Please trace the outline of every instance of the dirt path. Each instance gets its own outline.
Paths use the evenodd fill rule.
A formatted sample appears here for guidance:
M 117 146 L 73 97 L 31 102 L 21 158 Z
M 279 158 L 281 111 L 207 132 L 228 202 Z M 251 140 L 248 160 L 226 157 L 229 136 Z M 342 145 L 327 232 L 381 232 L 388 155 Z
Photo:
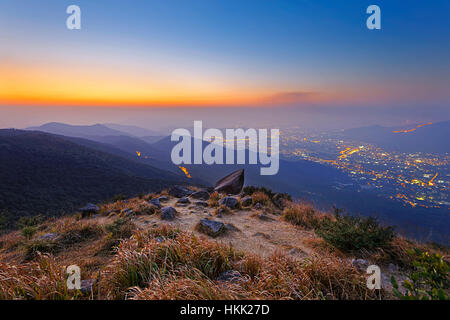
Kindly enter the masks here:
M 202 218 L 207 218 L 225 223 L 233 226 L 238 229 L 215 239 L 219 242 L 230 244 L 236 249 L 248 251 L 265 257 L 271 255 L 277 251 L 281 251 L 299 259 L 305 258 L 312 253 L 312 249 L 307 246 L 304 242 L 305 239 L 309 239 L 314 237 L 313 232 L 302 230 L 280 219 L 280 216 L 267 214 L 266 219 L 262 219 L 257 215 L 258 211 L 250 210 L 238 210 L 230 215 L 225 215 L 220 218 L 214 215 L 215 208 L 202 208 L 196 207 L 191 204 L 185 207 L 175 205 L 178 199 L 171 199 L 163 206 L 173 206 L 179 213 L 176 219 L 172 221 L 163 221 L 157 216 L 141 216 L 135 221 L 139 227 L 144 228 L 154 224 L 167 224 L 178 228 L 183 231 L 192 232 L 197 235 L 201 236 L 205 236 L 194 229 L 196 225 Z

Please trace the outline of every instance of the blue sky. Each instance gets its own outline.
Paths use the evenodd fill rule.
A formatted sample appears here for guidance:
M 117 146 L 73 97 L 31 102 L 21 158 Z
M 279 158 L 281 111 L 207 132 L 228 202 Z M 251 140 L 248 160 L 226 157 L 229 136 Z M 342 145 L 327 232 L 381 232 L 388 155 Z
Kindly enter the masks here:
M 0 90 L 0 105 L 14 102 L 14 97 L 22 104 L 53 104 L 73 101 L 80 104 L 115 102 L 103 98 L 109 93 L 117 94 L 117 103 L 133 102 L 132 96 L 146 104 L 193 105 L 197 102 L 214 105 L 256 105 L 278 100 L 285 95 L 299 98 L 289 103 L 308 104 L 371 106 L 436 106 L 441 108 L 450 102 L 450 43 L 450 1 L 296 1 L 290 0 L 256 1 L 252 0 L 156 1 L 48 1 L 3 0 L 0 4 L 0 68 L 5 69 L 3 83 L 15 83 L 9 90 L 17 92 L 7 100 L 8 92 Z M 82 12 L 82 31 L 70 31 L 65 28 L 66 9 L 69 4 L 80 5 Z M 381 7 L 382 29 L 373 31 L 366 29 L 366 8 L 373 3 Z M 72 77 L 66 86 L 76 88 L 77 93 L 61 88 L 55 89 L 55 84 Z M 43 92 L 41 97 L 32 89 L 37 87 Z

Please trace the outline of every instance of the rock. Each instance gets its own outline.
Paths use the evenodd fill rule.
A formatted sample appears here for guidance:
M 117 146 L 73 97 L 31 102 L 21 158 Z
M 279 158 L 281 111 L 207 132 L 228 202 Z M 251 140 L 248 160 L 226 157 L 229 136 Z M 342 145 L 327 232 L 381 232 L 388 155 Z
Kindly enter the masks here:
M 161 219 L 164 220 L 173 220 L 175 217 L 177 213 L 176 209 L 173 209 L 175 208 L 168 206 L 170 207 L 163 207 L 161 210 Z
M 261 203 L 256 203 L 253 207 L 253 209 L 257 210 L 261 210 L 262 208 L 262 207 Z
M 79 210 L 82 214 L 82 216 L 83 218 L 94 214 L 97 214 L 99 211 L 100 210 L 99 207 L 94 204 L 90 203 L 84 207 L 79 209 Z
M 262 212 L 262 213 L 258 215 L 258 218 L 263 221 L 274 221 L 274 219 L 269 216 L 268 215 L 266 212 Z
M 260 232 L 257 232 L 253 234 L 253 236 L 258 237 L 262 237 L 268 240 L 270 239 L 270 236 L 264 233 Z
M 129 208 L 125 209 L 121 212 L 122 215 L 127 216 L 131 215 L 135 212 L 134 211 L 133 209 L 127 209 Z
M 155 198 L 153 199 L 152 199 L 148 202 L 153 205 L 154 205 L 160 209 L 161 207 L 160 199 L 159 198 Z
M 159 236 L 158 235 L 155 239 L 156 242 L 160 243 L 164 242 L 164 238 L 163 238 Z
M 189 204 L 190 202 L 189 198 L 185 197 L 181 198 L 176 202 L 179 204 Z
M 287 199 L 288 201 L 288 196 L 285 194 L 279 193 L 277 193 L 273 196 L 272 201 L 276 207 L 282 210 L 285 208 L 285 203 Z
M 174 197 L 181 198 L 186 197 L 193 193 L 194 192 L 185 187 L 181 186 L 174 186 L 170 188 L 168 192 L 169 194 L 170 195 Z
M 166 196 L 161 196 L 157 199 L 161 202 L 165 202 L 169 201 L 169 198 Z
M 241 205 L 245 207 L 247 207 L 251 205 L 252 204 L 252 200 L 251 196 L 246 196 L 242 198 L 241 199 Z
M 398 266 L 395 265 L 391 263 L 390 262 L 388 266 L 388 270 L 391 274 L 392 273 L 398 272 Z
M 198 191 L 191 194 L 190 197 L 195 199 L 200 200 L 206 201 L 209 200 L 210 196 L 210 194 L 206 191 Z
M 205 218 L 200 221 L 199 226 L 199 231 L 204 233 L 212 237 L 216 237 L 222 234 L 226 231 L 226 227 L 225 226 L 222 222 L 211 220 Z
M 218 276 L 216 280 L 219 281 L 229 282 L 233 282 L 233 283 L 241 281 L 243 278 L 241 274 L 238 271 L 234 270 L 229 270 L 224 272 L 223 272 Z
M 221 207 L 217 208 L 216 212 L 216 216 L 220 218 L 224 215 L 228 215 L 232 213 L 231 212 L 229 208 L 228 207 L 220 206 Z
M 224 205 L 230 208 L 230 209 L 234 209 L 236 208 L 238 204 L 238 200 L 236 198 L 232 197 L 225 197 L 219 200 L 219 205 Z
M 93 287 L 95 283 L 95 279 L 87 279 L 85 280 L 81 280 L 80 287 L 80 291 L 85 294 L 88 294 L 92 292 L 93 291 Z
M 237 227 L 232 224 L 225 224 L 225 228 L 229 231 L 240 231 Z
M 42 240 L 51 241 L 56 240 L 60 235 L 56 233 L 48 233 L 44 234 L 39 237 L 38 236 L 38 240 Z
M 228 175 L 216 182 L 215 186 L 214 187 L 214 191 L 235 195 L 240 193 L 243 187 L 244 183 L 244 169 L 240 169 Z
M 367 260 L 363 259 L 352 259 L 352 264 L 358 271 L 362 272 L 366 272 L 368 265 L 369 267 L 369 262 Z
M 208 203 L 204 201 L 196 201 L 194 204 L 197 206 L 204 207 L 208 207 Z

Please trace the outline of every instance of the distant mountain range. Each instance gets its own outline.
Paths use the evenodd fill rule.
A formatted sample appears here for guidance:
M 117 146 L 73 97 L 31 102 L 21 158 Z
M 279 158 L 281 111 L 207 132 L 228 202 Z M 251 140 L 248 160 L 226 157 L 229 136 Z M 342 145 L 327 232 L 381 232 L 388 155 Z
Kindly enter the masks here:
M 40 132 L 16 130 L 0 130 L 0 211 L 6 211 L 17 216 L 33 214 L 60 214 L 65 210 L 71 212 L 78 207 L 89 202 L 98 202 L 109 199 L 118 194 L 135 195 L 140 192 L 149 192 L 158 191 L 170 185 L 189 183 L 188 178 L 133 160 L 119 150 L 112 147 L 81 139 L 68 138 Z
M 148 188 L 158 188 L 176 183 L 189 183 L 197 185 L 211 185 L 220 178 L 233 171 L 241 168 L 245 169 L 246 185 L 264 186 L 278 192 L 287 192 L 299 199 L 314 203 L 318 207 L 328 211 L 332 206 L 347 209 L 348 212 L 366 215 L 374 215 L 391 224 L 403 226 L 419 226 L 426 231 L 412 233 L 424 235 L 432 228 L 435 234 L 445 232 L 450 224 L 449 218 L 442 215 L 442 210 L 432 209 L 407 208 L 396 202 L 381 198 L 371 192 L 351 187 L 341 189 L 335 187 L 340 184 L 347 184 L 351 186 L 353 182 L 347 174 L 335 168 L 308 161 L 288 161 L 280 158 L 280 172 L 274 176 L 260 176 L 259 165 L 185 165 L 193 179 L 187 179 L 182 170 L 171 162 L 170 153 L 176 142 L 172 142 L 169 137 L 137 137 L 104 125 L 82 126 L 74 126 L 57 123 L 51 123 L 31 129 L 53 133 L 49 134 L 12 130 L 3 130 L 2 136 L 8 136 L 10 148 L 3 151 L 0 163 L 2 173 L 8 176 L 8 185 L 0 191 L 0 209 L 6 208 L 24 212 L 28 211 L 39 212 L 47 209 L 70 208 L 87 201 L 91 202 L 100 201 L 119 193 L 135 194 Z M 386 145 L 395 148 L 396 141 L 413 141 L 416 134 L 420 137 L 433 136 L 436 141 L 445 141 L 442 135 L 448 130 L 449 122 L 439 124 L 423 126 L 414 131 L 402 133 L 393 133 L 399 128 L 371 127 L 347 130 L 339 134 L 354 140 Z M 414 148 L 414 143 L 403 142 L 403 149 Z M 422 150 L 435 150 L 422 141 Z M 448 149 L 448 143 L 440 142 L 442 147 L 440 151 Z M 66 201 L 66 206 L 54 202 L 56 198 L 58 202 Z M 32 163 L 28 168 L 26 163 Z
M 340 134 L 345 138 L 363 142 L 372 143 L 389 151 L 394 151 L 412 153 L 416 152 L 435 153 L 450 153 L 450 146 L 448 142 L 450 135 L 450 120 L 444 122 L 419 124 L 410 126 L 405 126 L 397 128 L 378 126 L 371 126 L 345 130 Z

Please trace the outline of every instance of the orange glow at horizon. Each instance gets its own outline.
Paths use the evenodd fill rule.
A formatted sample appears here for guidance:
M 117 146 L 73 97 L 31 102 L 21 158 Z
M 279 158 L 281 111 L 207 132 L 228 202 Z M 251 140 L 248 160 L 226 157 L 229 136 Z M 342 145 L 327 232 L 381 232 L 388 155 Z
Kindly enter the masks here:
M 302 105 L 326 102 L 347 101 L 355 98 L 351 92 L 335 88 L 331 91 L 321 91 L 306 89 L 298 90 L 289 85 L 287 88 L 235 81 L 223 81 L 219 78 L 209 78 L 201 75 L 189 77 L 182 75 L 154 71 L 138 70 L 132 67 L 105 65 L 69 65 L 58 63 L 12 63 L 0 62 L 0 105 L 21 106 L 27 105 L 34 106 L 125 107 L 150 107 L 154 106 L 171 107 L 240 107 L 289 105 L 290 104 Z

